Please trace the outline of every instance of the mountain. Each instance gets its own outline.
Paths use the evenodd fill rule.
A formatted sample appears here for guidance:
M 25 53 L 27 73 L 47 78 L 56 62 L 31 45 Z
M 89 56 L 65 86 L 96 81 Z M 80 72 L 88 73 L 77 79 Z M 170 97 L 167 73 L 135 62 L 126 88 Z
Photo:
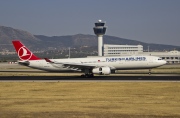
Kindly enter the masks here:
M 69 47 L 85 46 L 97 46 L 97 37 L 92 35 L 77 34 L 77 35 L 61 36 L 54 36 L 50 37 L 42 35 L 33 35 L 37 38 L 42 40 L 40 41 L 44 41 L 43 42 L 52 46 L 60 48 Z
M 51 45 L 51 46 L 59 48 L 64 47 L 70 47 L 87 46 L 97 46 L 98 44 L 97 36 L 93 35 L 92 35 L 76 34 L 78 35 L 61 36 L 54 36 L 50 37 L 42 35 L 33 35 L 37 38 L 42 40 L 40 41 L 46 42 L 46 44 Z M 149 45 L 150 51 L 167 51 L 176 49 L 180 50 L 180 46 L 167 45 L 159 44 L 150 44 L 138 41 L 128 39 L 120 38 L 118 37 L 105 35 L 103 38 L 104 45 L 105 44 L 123 45 L 143 45 L 144 50 L 147 50 Z
M 82 34 L 63 36 L 50 36 L 52 37 L 41 35 L 33 35 L 30 33 L 26 31 L 12 28 L 10 27 L 0 26 L 0 52 L 4 49 L 12 51 L 14 51 L 14 49 L 11 42 L 12 40 L 17 39 L 21 41 L 31 49 L 29 50 L 38 50 L 61 49 L 71 47 L 71 48 L 76 47 L 86 46 L 91 47 L 97 46 L 98 40 L 97 42 L 97 37 L 94 35 L 88 35 Z M 150 44 L 138 41 L 127 39 L 117 37 L 113 36 L 109 36 L 105 35 L 103 39 L 104 39 L 104 44 L 114 44 L 119 45 L 117 44 L 128 45 L 137 45 L 139 44 L 144 46 L 144 50 L 147 50 L 148 45 L 149 46 L 151 50 L 149 51 L 153 51 L 157 50 L 160 51 L 167 50 L 180 49 L 180 46 L 165 45 L 159 44 Z M 97 50 L 97 48 L 92 48 L 95 50 Z
M 34 46 L 40 42 L 41 40 L 35 37 L 35 36 L 28 32 L 23 30 L 15 29 L 10 27 L 0 26 L 0 50 L 4 49 L 13 50 L 14 50 L 14 49 L 12 45 L 12 40 L 16 40 L 16 39 L 20 40 L 25 44 L 28 46 L 35 48 Z

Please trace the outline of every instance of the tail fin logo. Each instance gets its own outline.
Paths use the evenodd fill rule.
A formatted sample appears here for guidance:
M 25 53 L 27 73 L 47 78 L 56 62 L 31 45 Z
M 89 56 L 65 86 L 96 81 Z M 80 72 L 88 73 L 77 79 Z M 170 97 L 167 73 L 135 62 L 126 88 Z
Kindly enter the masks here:
M 28 60 L 32 57 L 32 53 L 24 46 L 23 45 L 20 49 L 19 47 L 18 54 L 18 55 L 21 60 Z

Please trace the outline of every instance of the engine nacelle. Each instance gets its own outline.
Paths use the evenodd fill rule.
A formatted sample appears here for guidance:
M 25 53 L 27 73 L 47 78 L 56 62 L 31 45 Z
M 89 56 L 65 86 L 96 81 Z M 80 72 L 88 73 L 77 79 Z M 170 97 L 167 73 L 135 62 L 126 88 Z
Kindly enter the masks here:
M 107 75 L 111 74 L 111 69 L 108 67 L 101 67 L 97 68 L 94 68 L 92 71 L 92 73 L 97 74 L 104 75 L 102 74 Z

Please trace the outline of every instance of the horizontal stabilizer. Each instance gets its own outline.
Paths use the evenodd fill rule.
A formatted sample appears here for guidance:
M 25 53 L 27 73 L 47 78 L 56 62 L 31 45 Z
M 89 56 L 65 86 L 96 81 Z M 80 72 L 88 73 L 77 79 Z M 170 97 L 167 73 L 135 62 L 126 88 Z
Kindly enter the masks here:
M 47 58 L 43 58 L 47 61 L 45 62 L 53 63 L 54 63 L 54 62 Z

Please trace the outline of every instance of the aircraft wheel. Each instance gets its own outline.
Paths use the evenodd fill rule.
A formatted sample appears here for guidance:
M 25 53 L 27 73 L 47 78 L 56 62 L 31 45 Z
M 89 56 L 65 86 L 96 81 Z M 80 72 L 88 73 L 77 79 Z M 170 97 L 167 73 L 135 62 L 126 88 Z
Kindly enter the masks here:
M 149 69 L 149 73 L 147 74 L 151 75 L 151 69 Z
M 94 77 L 94 74 L 92 73 L 90 74 L 82 74 L 81 77 L 89 78 L 90 77 Z
M 91 75 L 90 73 L 90 77 L 94 77 L 94 76 L 93 72 Z
M 85 77 L 88 78 L 89 76 L 89 74 L 85 74 Z
M 81 77 L 85 77 L 84 73 L 83 75 L 82 73 Z

